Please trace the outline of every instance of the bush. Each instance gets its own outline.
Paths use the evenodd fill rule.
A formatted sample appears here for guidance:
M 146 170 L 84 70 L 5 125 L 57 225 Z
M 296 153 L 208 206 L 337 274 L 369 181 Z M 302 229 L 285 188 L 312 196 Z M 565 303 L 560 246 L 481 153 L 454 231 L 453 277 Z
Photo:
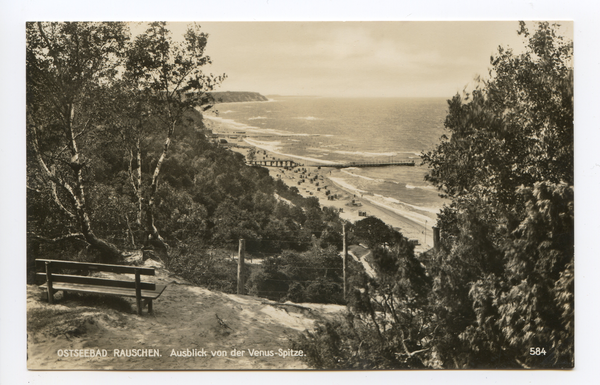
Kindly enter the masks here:
M 306 300 L 306 292 L 301 284 L 297 282 L 293 282 L 289 287 L 287 297 L 286 295 L 286 300 L 289 301 L 298 303 L 305 302 Z
M 399 340 L 390 333 L 382 339 L 371 328 L 365 325 L 364 320 L 354 317 L 350 312 L 345 318 L 331 321 L 319 322 L 312 331 L 308 331 L 295 338 L 291 342 L 293 349 L 302 350 L 306 355 L 304 359 L 309 366 L 316 369 L 335 370 L 342 370 L 357 369 L 361 370 L 390 369 L 421 369 L 425 366 L 416 357 L 405 354 Z
M 185 247 L 172 252 L 169 262 L 169 270 L 196 285 L 204 287 L 211 290 L 216 290 L 228 293 L 237 293 L 237 262 L 229 257 L 229 253 L 224 250 L 206 250 L 189 252 Z M 247 271 L 246 276 L 250 273 Z
M 281 256 L 267 258 L 251 275 L 247 285 L 250 294 L 267 297 L 276 300 L 285 299 L 294 302 L 302 302 L 329 303 L 344 304 L 342 289 L 342 260 L 335 248 L 321 249 L 317 244 L 311 251 L 300 253 L 285 250 Z
M 340 304 L 344 302 L 342 286 L 339 284 L 323 278 L 318 278 L 317 280 L 309 284 L 306 288 L 306 298 L 308 302 L 317 303 L 336 303 Z

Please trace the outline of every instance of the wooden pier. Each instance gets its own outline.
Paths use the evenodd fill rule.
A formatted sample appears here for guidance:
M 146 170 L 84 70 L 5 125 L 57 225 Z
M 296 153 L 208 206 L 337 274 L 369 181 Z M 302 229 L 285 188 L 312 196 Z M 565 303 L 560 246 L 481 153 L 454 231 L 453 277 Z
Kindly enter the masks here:
M 366 167 L 404 166 L 415 166 L 415 161 L 383 161 L 361 162 L 335 163 L 332 164 L 326 163 L 299 164 L 291 160 L 286 160 L 274 159 L 272 160 L 252 161 L 250 164 L 258 166 L 269 167 L 288 167 L 292 168 L 297 167 L 311 167 L 334 168 L 344 168 L 357 167 L 361 168 Z
M 355 167 L 359 168 L 370 167 L 400 166 L 415 166 L 415 161 L 373 161 L 371 162 L 349 162 L 345 163 L 325 164 L 308 164 L 304 167 L 317 167 L 340 168 L 346 168 Z
M 270 167 L 287 167 L 292 168 L 301 166 L 303 166 L 291 160 L 286 160 L 275 159 L 271 160 L 252 161 L 249 164 L 257 166 Z

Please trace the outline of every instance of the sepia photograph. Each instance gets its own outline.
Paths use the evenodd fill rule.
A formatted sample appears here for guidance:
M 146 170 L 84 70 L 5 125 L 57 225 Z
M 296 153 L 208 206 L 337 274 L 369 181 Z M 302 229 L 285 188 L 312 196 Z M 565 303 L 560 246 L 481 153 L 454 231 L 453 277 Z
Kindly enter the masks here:
M 592 383 L 598 373 L 597 292 L 597 243 L 600 181 L 597 106 L 600 101 L 597 5 L 586 1 L 533 0 L 527 3 L 426 0 L 422 2 L 278 0 L 145 1 L 89 3 L 33 0 L 24 4 L 4 3 L 0 28 L 2 99 L 0 154 L 0 245 L 0 384 L 209 383 L 363 384 L 367 383 L 536 384 Z
M 572 21 L 178 22 L 32 22 L 26 22 L 27 366 L 30 370 L 297 370 L 572 369 L 574 365 L 574 70 Z

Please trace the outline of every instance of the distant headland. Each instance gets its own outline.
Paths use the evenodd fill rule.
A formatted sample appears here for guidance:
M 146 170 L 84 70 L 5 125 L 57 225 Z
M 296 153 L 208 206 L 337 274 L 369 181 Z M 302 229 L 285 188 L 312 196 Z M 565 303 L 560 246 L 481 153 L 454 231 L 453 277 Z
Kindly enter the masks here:
M 226 91 L 222 92 L 209 92 L 214 98 L 216 103 L 224 103 L 243 102 L 264 101 L 268 101 L 269 99 L 257 92 L 241 92 Z

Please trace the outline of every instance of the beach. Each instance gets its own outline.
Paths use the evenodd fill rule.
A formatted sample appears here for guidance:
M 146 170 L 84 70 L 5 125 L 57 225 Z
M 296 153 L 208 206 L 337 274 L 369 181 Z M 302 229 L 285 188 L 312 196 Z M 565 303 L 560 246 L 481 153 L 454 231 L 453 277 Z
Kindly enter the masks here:
M 433 232 L 431 227 L 425 227 L 419 223 L 379 204 L 373 195 L 366 192 L 359 194 L 339 182 L 337 178 L 341 171 L 335 168 L 324 166 L 318 167 L 309 167 L 301 166 L 293 168 L 277 167 L 266 167 L 271 177 L 276 180 L 280 180 L 290 187 L 296 187 L 303 197 L 315 197 L 319 199 L 321 207 L 332 207 L 337 210 L 341 218 L 353 223 L 370 216 L 378 218 L 401 233 L 409 239 L 418 240 L 415 250 L 418 254 L 433 247 Z M 284 160 L 280 155 L 261 148 L 255 148 L 258 160 Z M 251 147 L 246 143 L 239 147 L 232 147 L 233 151 L 239 152 L 246 156 Z
M 362 101 L 369 109 L 357 102 L 325 100 L 305 105 L 303 100 L 286 100 L 255 103 L 227 103 L 220 105 L 218 111 L 203 111 L 205 125 L 211 136 L 229 148 L 246 156 L 252 148 L 255 152 L 254 161 L 292 161 L 295 167 L 273 167 L 273 163 L 261 163 L 274 179 L 279 179 L 291 187 L 297 188 L 301 196 L 319 198 L 321 207 L 334 207 L 344 220 L 355 222 L 370 216 L 376 217 L 397 230 L 416 244 L 415 251 L 420 253 L 433 247 L 433 230 L 439 210 L 444 203 L 434 187 L 423 181 L 424 170 L 418 166 L 355 167 L 354 165 L 375 160 L 384 161 L 398 160 L 418 163 L 421 149 L 427 149 L 439 134 L 440 107 L 436 104 L 411 104 L 405 101 L 377 102 Z M 352 163 L 353 167 L 335 168 L 327 165 Z M 405 106 L 410 113 L 400 113 L 394 109 L 399 105 Z M 391 110 L 395 120 L 382 120 L 381 116 L 388 116 Z M 372 123 L 368 129 L 374 131 L 366 137 L 363 128 Z M 410 125 L 398 125 L 405 121 L 411 121 Z M 360 113 L 369 113 L 368 118 Z

